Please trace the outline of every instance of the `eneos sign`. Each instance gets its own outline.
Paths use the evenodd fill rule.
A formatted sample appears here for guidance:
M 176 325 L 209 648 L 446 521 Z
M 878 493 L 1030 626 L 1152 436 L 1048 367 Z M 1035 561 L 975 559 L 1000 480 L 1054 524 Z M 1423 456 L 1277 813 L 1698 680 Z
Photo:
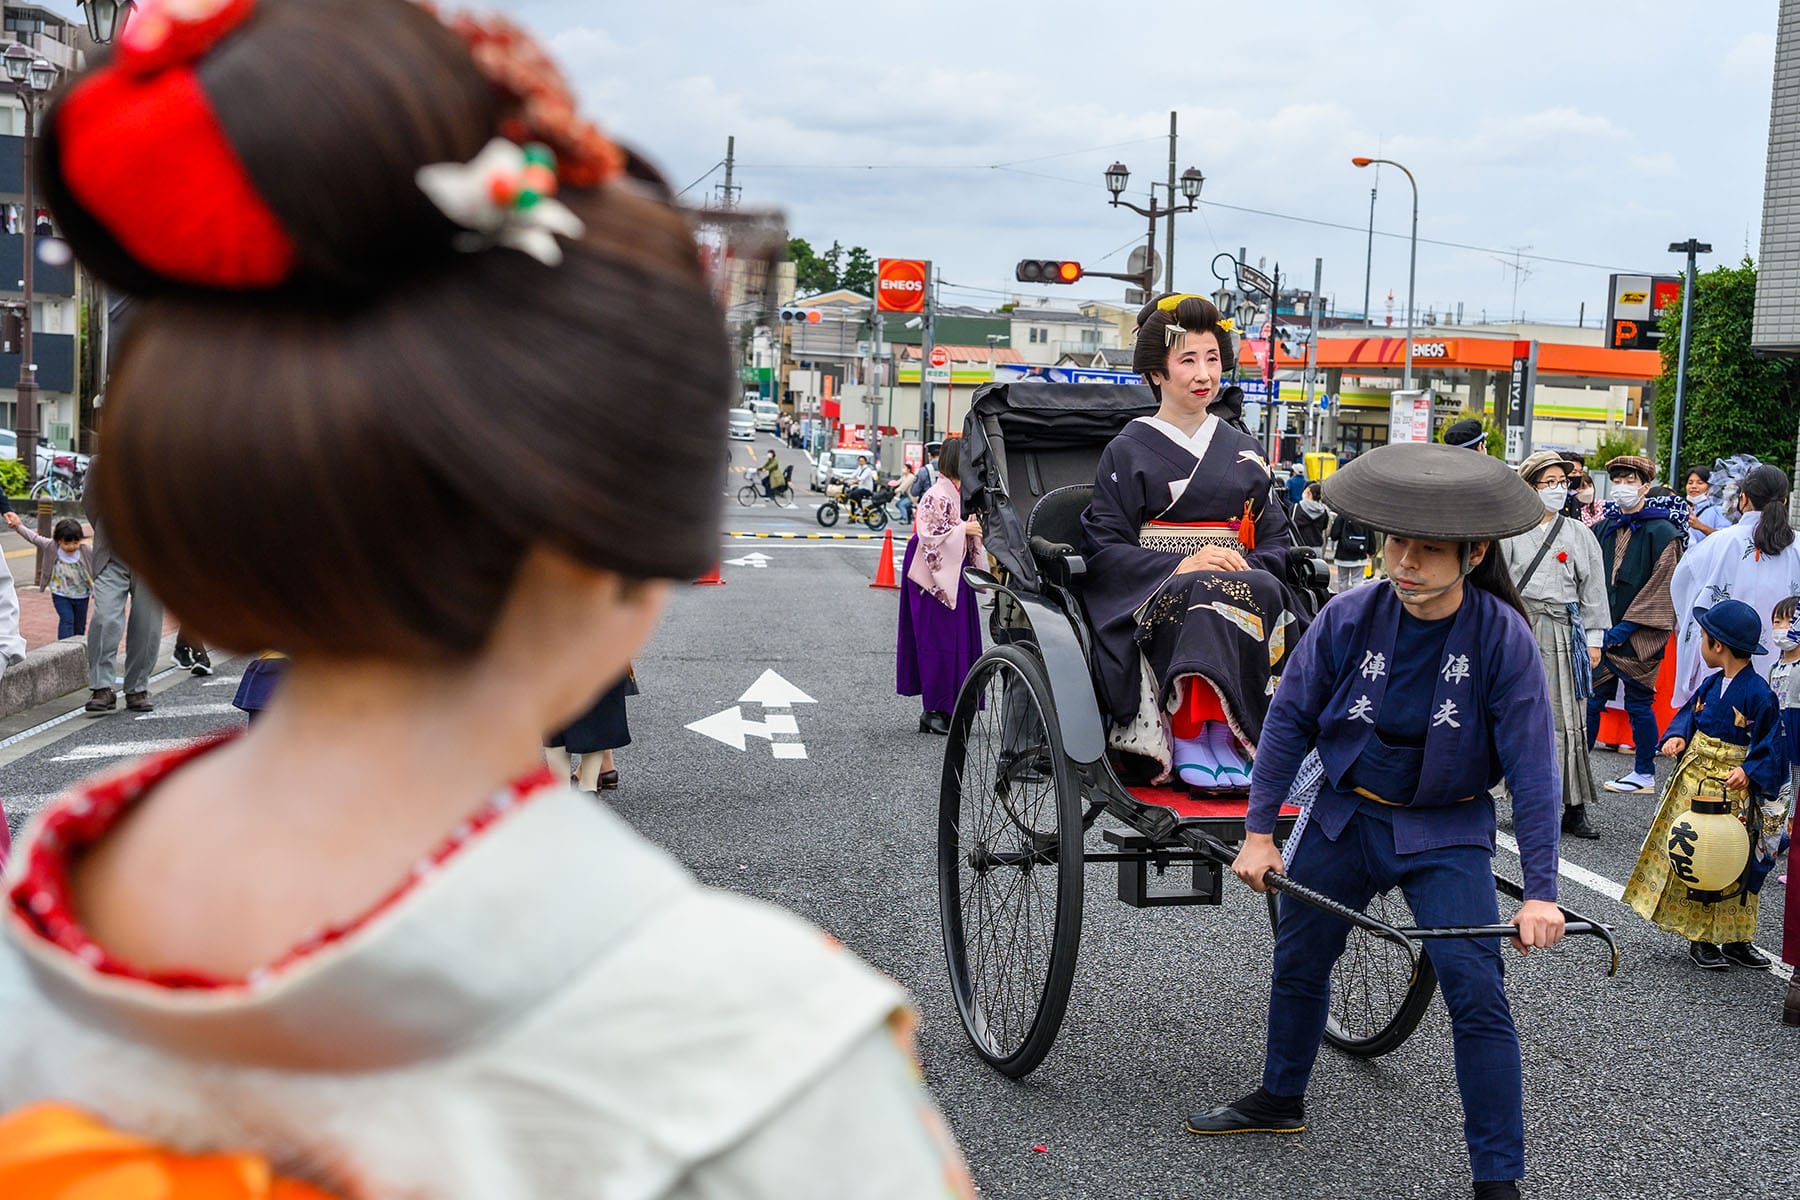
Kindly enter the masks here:
M 879 259 L 876 281 L 877 305 L 879 312 L 922 313 L 925 308 L 929 270 L 928 260 Z

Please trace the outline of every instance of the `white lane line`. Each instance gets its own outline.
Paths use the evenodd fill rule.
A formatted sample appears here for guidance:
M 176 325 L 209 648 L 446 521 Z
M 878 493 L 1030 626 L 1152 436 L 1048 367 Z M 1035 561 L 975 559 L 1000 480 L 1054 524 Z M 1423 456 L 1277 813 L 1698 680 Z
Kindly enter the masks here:
M 209 688 L 216 687 L 237 686 L 241 681 L 242 676 L 223 676 L 206 680 L 200 686 Z
M 48 762 L 59 762 L 88 761 L 118 757 L 139 756 L 163 752 L 192 744 L 196 738 L 172 738 L 113 743 L 97 743 L 74 748 L 65 754 L 49 757 Z
M 1565 859 L 1560 859 L 1558 873 L 1568 880 L 1617 902 L 1622 902 L 1623 885 L 1595 873 Z M 1794 968 L 1782 961 L 1779 952 L 1772 953 L 1764 947 L 1764 951 L 1773 961 L 1771 972 L 1785 982 L 1793 978 Z M 1519 847 L 1514 837 L 1504 832 L 1496 832 L 1497 846 L 1515 856 L 1519 856 Z M 1792 886 L 1800 886 L 1800 880 L 1795 880 Z
M 237 712 L 233 705 L 228 703 L 205 703 L 197 704 L 157 706 L 154 712 L 135 715 L 134 719 L 138 721 L 172 719 L 177 719 L 200 716 L 211 716 L 231 714 Z
M 4 750 L 73 719 L 85 715 L 85 708 L 78 708 L 46 721 L 0 741 L 0 750 Z M 180 668 L 172 667 L 151 676 L 149 682 L 154 683 L 179 672 Z

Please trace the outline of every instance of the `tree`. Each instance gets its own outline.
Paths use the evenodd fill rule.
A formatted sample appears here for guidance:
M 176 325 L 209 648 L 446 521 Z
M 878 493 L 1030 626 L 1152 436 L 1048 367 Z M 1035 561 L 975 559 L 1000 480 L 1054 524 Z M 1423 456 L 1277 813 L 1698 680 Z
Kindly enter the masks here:
M 841 286 L 844 251 L 840 243 L 834 239 L 830 248 L 819 257 L 823 270 L 828 273 L 829 279 L 828 288 L 835 288 Z
M 796 237 L 788 241 L 788 259 L 794 263 L 796 275 L 795 283 L 797 294 L 806 295 L 832 290 L 836 285 L 835 269 L 827 266 L 805 239 Z
M 876 263 L 865 247 L 855 245 L 848 252 L 838 286 L 866 295 L 874 296 Z
M 1755 264 L 1747 257 L 1737 267 L 1723 266 L 1696 277 L 1682 433 L 1681 466 L 1710 466 L 1715 459 L 1741 453 L 1753 454 L 1762 462 L 1784 466 L 1794 459 L 1796 431 L 1800 424 L 1800 362 L 1758 357 L 1750 349 L 1756 278 Z M 1665 312 L 1661 375 L 1654 404 L 1658 462 L 1666 467 L 1670 450 L 1679 344 L 1679 306 Z

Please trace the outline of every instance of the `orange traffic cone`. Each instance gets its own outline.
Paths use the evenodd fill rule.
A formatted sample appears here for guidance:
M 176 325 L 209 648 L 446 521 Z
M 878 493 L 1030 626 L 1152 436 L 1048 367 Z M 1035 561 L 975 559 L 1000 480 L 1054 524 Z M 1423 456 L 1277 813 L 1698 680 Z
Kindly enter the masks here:
M 870 586 L 879 589 L 900 590 L 900 586 L 896 579 L 893 563 L 893 538 L 891 528 L 886 532 L 880 553 L 880 561 L 875 579 Z
M 721 576 L 719 563 L 715 563 L 714 567 L 693 582 L 693 586 L 723 586 L 727 583 Z

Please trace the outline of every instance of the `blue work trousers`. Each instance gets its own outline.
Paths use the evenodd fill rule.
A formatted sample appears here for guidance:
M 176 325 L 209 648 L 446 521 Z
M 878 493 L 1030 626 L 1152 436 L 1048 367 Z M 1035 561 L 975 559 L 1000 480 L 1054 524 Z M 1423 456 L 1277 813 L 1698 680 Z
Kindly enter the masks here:
M 1464 1129 L 1474 1181 L 1523 1179 L 1524 1169 L 1521 1051 L 1505 991 L 1499 939 L 1444 939 L 1424 942 L 1453 1024 L 1455 1068 L 1464 1112 Z M 1419 926 L 1467 926 L 1499 923 L 1490 852 L 1479 846 L 1455 846 L 1408 854 L 1396 854 L 1392 824 L 1358 810 L 1334 843 L 1316 826 L 1307 827 L 1287 873 L 1298 882 L 1359 910 L 1389 888 L 1400 886 Z M 1282 895 L 1275 947 L 1263 1087 L 1276 1096 L 1303 1096 L 1321 1042 L 1330 1006 L 1329 972 L 1345 946 L 1351 926 L 1337 917 Z
M 1618 684 L 1622 684 L 1624 692 L 1623 704 L 1629 720 L 1634 744 L 1634 770 L 1641 775 L 1654 774 L 1654 761 L 1659 742 L 1658 725 L 1653 706 L 1654 690 L 1628 678 L 1616 677 L 1603 684 L 1596 682 L 1593 693 L 1588 702 L 1588 734 L 1589 750 L 1593 748 L 1602 711 L 1606 704 L 1616 693 Z

